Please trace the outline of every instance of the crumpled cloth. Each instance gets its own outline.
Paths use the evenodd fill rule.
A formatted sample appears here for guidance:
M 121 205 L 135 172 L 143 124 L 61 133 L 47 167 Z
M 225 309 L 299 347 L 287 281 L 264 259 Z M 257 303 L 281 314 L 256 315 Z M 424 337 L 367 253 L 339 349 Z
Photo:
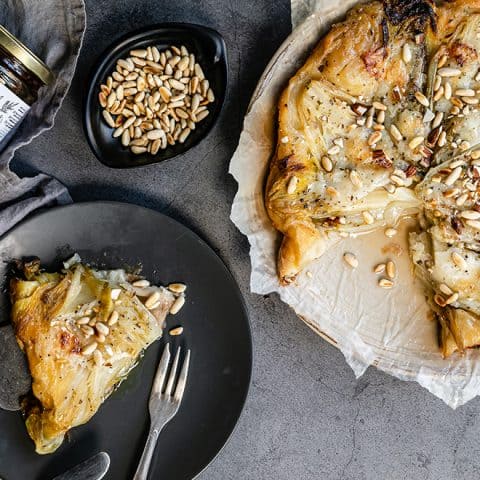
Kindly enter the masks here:
M 0 235 L 2 235 L 27 215 L 38 208 L 60 204 L 69 203 L 71 199 L 65 187 L 57 180 L 42 174 L 29 178 L 20 178 L 9 169 L 9 163 L 17 149 L 29 143 L 40 134 L 53 126 L 55 116 L 67 93 L 74 73 L 79 52 L 81 47 L 86 24 L 85 6 L 82 0 L 0 0 L 0 23 L 21 41 L 51 68 L 55 75 L 55 81 L 50 85 L 41 89 L 38 100 L 32 107 L 16 132 L 0 155 Z

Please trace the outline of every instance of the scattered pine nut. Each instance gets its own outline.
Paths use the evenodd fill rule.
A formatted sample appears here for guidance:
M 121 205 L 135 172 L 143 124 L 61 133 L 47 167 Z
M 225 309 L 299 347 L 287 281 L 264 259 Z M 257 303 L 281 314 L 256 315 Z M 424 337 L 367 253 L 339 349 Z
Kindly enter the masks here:
M 170 309 L 170 314 L 174 315 L 177 314 L 184 305 L 185 303 L 185 298 L 182 294 L 181 296 L 177 297 Z
M 98 345 L 96 341 L 92 342 L 83 347 L 81 350 L 82 355 L 87 356 L 91 355 L 97 348 Z
M 453 293 L 453 292 L 447 285 L 442 283 L 442 284 L 439 285 L 439 290 L 444 294 L 448 296 L 452 295 Z
M 294 174 L 289 180 L 287 186 L 287 193 L 291 195 L 292 194 L 295 192 L 299 181 L 298 176 L 297 178 Z
M 394 262 L 392 261 L 388 261 L 386 265 L 386 273 L 388 277 L 392 280 L 395 278 L 396 272 L 396 266 Z
M 381 278 L 378 283 L 379 287 L 383 288 L 384 289 L 391 289 L 394 285 L 393 281 L 389 279 L 383 278 Z
M 406 43 L 403 45 L 402 52 L 402 58 L 405 63 L 409 63 L 412 59 L 412 54 L 411 49 L 408 43 Z
M 159 292 L 157 291 L 156 291 L 149 296 L 145 302 L 145 307 L 148 309 L 152 309 L 153 306 L 159 301 L 161 297 Z
M 415 97 L 420 104 L 426 107 L 429 107 L 429 102 L 427 98 L 422 92 L 418 91 L 416 91 L 414 95 L 415 95 Z
M 453 252 L 451 255 L 452 260 L 455 265 L 463 270 L 465 270 L 467 267 L 467 263 L 463 257 L 459 254 L 457 252 Z
M 186 288 L 187 288 L 185 284 L 181 283 L 171 283 L 173 284 L 169 284 L 167 288 L 172 292 L 175 293 L 179 294 L 185 292 Z
M 459 297 L 459 294 L 455 292 L 445 300 L 445 304 L 448 305 L 453 303 L 457 301 Z
M 178 336 L 182 334 L 184 329 L 182 329 L 184 328 L 180 326 L 175 328 L 174 328 L 169 331 L 169 334 L 172 336 Z
M 412 150 L 414 150 L 424 142 L 424 137 L 422 136 L 416 136 L 418 137 L 414 137 L 409 143 L 409 148 Z
M 373 270 L 375 274 L 380 274 L 384 272 L 386 268 L 386 264 L 384 263 L 380 263 L 375 266 Z
M 456 68 L 444 67 L 437 69 L 437 74 L 441 76 L 442 77 L 456 77 L 460 75 L 461 75 L 461 70 Z
M 358 260 L 354 254 L 347 252 L 345 254 L 344 252 L 343 258 L 346 264 L 350 266 L 350 267 L 354 269 L 358 267 Z

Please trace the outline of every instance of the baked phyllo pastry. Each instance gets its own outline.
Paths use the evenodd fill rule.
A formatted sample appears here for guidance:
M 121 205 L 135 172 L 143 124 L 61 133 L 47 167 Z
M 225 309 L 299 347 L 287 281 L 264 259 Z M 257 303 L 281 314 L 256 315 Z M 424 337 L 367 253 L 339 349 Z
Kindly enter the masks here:
M 10 281 L 10 294 L 12 306 L 11 317 L 17 341 L 26 355 L 32 379 L 32 390 L 22 403 L 28 433 L 35 443 L 37 454 L 53 453 L 62 443 L 67 432 L 73 427 L 84 424 L 96 413 L 100 406 L 136 364 L 142 351 L 161 336 L 166 315 L 176 300 L 175 295 L 166 288 L 151 286 L 148 281 L 128 274 L 123 270 L 99 271 L 74 261 L 59 273 L 47 273 L 40 270 L 40 261 L 21 263 L 21 271 Z
M 273 224 L 283 235 L 278 257 L 278 276 L 282 284 L 291 283 L 305 266 L 323 254 L 335 239 L 395 225 L 403 216 L 420 215 L 420 232 L 410 236 L 411 254 L 418 275 L 425 283 L 432 306 L 440 322 L 442 350 L 445 356 L 480 344 L 480 291 L 476 284 L 480 271 L 480 203 L 479 198 L 480 158 L 480 0 L 460 0 L 438 3 L 426 0 L 384 0 L 358 5 L 349 12 L 343 22 L 332 26 L 303 66 L 289 82 L 279 101 L 278 142 L 270 167 L 265 194 L 266 208 Z

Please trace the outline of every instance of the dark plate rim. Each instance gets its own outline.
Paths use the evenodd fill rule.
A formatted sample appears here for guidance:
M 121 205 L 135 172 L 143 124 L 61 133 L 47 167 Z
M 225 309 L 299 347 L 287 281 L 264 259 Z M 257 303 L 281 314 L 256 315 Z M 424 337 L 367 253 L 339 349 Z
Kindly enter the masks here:
M 198 234 L 190 228 L 177 220 L 157 210 L 133 203 L 114 201 L 81 201 L 65 205 L 61 205 L 49 208 L 43 208 L 30 214 L 1 236 L 0 237 L 0 243 L 13 231 L 33 219 L 52 212 L 57 211 L 85 206 L 107 205 L 134 207 L 149 211 L 166 218 L 166 220 L 177 224 L 189 231 L 196 239 L 201 244 L 209 249 L 219 260 L 222 267 L 226 274 L 233 282 L 236 287 L 236 292 L 244 311 L 246 320 L 245 324 L 249 350 L 248 359 L 249 366 L 248 370 L 248 382 L 241 400 L 241 406 L 236 417 L 234 426 L 228 433 L 224 442 L 220 448 L 192 478 L 192 480 L 196 478 L 210 466 L 219 456 L 235 432 L 245 409 L 245 405 L 249 395 L 252 383 L 252 377 L 254 361 L 254 349 L 250 319 L 246 303 L 240 289 L 237 281 L 220 255 Z
M 208 136 L 220 117 L 228 91 L 229 79 L 227 50 L 225 41 L 222 35 L 216 30 L 210 27 L 198 24 L 186 22 L 162 22 L 137 29 L 122 36 L 118 39 L 109 44 L 109 46 L 102 51 L 93 65 L 87 78 L 87 88 L 82 102 L 83 106 L 82 123 L 85 136 L 91 150 L 99 161 L 108 168 L 117 169 L 129 169 L 147 167 L 157 164 L 161 164 L 182 156 L 202 142 Z M 159 30 L 172 27 L 184 29 L 185 31 L 200 30 L 206 33 L 210 36 L 215 36 L 221 43 L 224 56 L 224 75 L 225 79 L 224 90 L 224 95 L 220 98 L 218 107 L 214 113 L 213 118 L 209 126 L 203 135 L 194 140 L 190 147 L 183 152 L 178 153 L 162 160 L 155 160 L 155 156 L 152 156 L 152 161 L 141 165 L 130 165 L 126 166 L 107 163 L 104 159 L 94 139 L 94 134 L 89 117 L 93 113 L 92 104 L 95 100 L 94 96 L 95 87 L 107 62 L 112 58 L 118 55 L 118 50 L 122 50 L 125 44 L 134 41 L 140 41 L 142 37 L 154 33 Z

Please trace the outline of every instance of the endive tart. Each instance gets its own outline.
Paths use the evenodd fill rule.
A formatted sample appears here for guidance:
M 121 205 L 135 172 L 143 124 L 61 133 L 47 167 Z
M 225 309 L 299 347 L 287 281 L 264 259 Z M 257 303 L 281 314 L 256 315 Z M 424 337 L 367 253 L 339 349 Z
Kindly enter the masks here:
M 32 379 L 32 391 L 22 404 L 28 433 L 35 443 L 37 453 L 44 454 L 53 452 L 60 446 L 69 430 L 88 421 L 97 411 L 104 401 L 135 365 L 142 351 L 161 336 L 165 318 L 177 297 L 166 288 L 150 286 L 147 281 L 133 278 L 123 270 L 99 271 L 80 263 L 70 262 L 62 272 L 47 273 L 40 270 L 40 262 L 36 260 L 22 265 L 22 272 L 10 281 L 10 292 L 12 307 L 11 318 L 18 343 L 26 355 Z
M 448 2 L 421 0 L 387 0 L 360 4 L 349 11 L 344 21 L 333 26 L 298 72 L 290 80 L 279 101 L 278 142 L 271 164 L 265 192 L 265 205 L 273 224 L 283 235 L 277 261 L 279 281 L 283 284 L 293 282 L 299 272 L 332 245 L 330 240 L 393 226 L 404 216 L 420 214 L 422 232 L 411 235 L 411 253 L 418 275 L 424 280 L 432 306 L 441 324 L 441 342 L 444 355 L 480 344 L 480 301 L 477 284 L 480 272 L 480 205 L 478 201 L 480 170 L 480 60 L 480 0 L 459 0 Z

